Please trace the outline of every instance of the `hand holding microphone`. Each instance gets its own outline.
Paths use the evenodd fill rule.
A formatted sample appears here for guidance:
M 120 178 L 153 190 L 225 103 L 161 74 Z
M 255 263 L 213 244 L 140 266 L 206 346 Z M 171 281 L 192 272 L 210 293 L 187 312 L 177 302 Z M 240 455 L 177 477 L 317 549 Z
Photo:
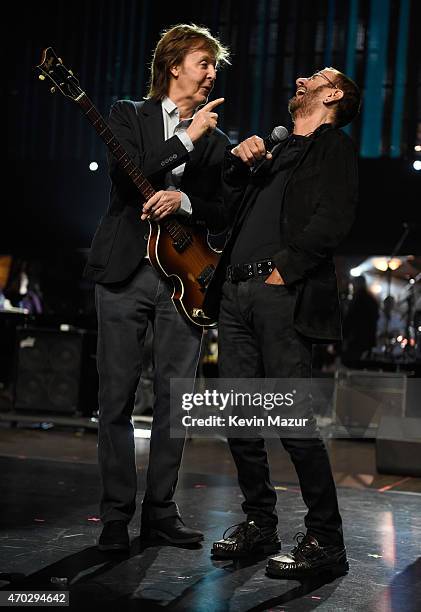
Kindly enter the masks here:
M 246 164 L 250 167 L 263 158 L 270 159 L 273 155 L 265 149 L 266 147 L 263 139 L 257 135 L 253 135 L 240 143 L 232 149 L 231 153 L 242 160 Z
M 263 159 L 272 159 L 272 154 L 271 152 L 275 145 L 288 137 L 288 130 L 283 126 L 278 126 L 274 128 L 269 136 L 263 139 L 255 134 L 234 147 L 231 152 L 234 155 L 239 158 L 250 167 L 254 166 L 259 161 Z

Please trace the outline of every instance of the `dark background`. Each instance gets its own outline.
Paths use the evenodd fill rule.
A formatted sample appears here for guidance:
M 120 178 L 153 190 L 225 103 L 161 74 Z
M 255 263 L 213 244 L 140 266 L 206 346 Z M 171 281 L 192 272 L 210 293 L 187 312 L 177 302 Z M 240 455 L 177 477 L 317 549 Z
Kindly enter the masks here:
M 105 159 L 105 148 L 77 105 L 58 93 L 51 95 L 45 82 L 41 84 L 34 69 L 44 47 L 52 45 L 67 67 L 73 70 L 102 115 L 107 115 L 110 105 L 119 98 L 141 99 L 146 93 L 151 53 L 163 28 L 182 22 L 193 22 L 210 27 L 232 51 L 232 66 L 220 71 L 213 96 L 227 99 L 220 114 L 220 125 L 234 142 L 253 133 L 265 135 L 278 123 L 291 127 L 286 107 L 295 90 L 295 78 L 330 65 L 351 74 L 363 90 L 363 110 L 349 131 L 360 151 L 361 188 L 358 217 L 352 233 L 340 249 L 343 254 L 389 254 L 401 234 L 403 221 L 415 224 L 401 251 L 419 253 L 421 213 L 420 176 L 413 168 L 414 146 L 420 139 L 420 72 L 421 42 L 415 26 L 421 22 L 420 3 L 409 0 L 299 0 L 224 1 L 167 3 L 145 0 L 92 0 L 68 2 L 58 1 L 15 3 L 6 25 L 9 36 L 8 54 L 7 115 L 8 153 L 3 190 L 8 192 L 3 209 L 0 253 L 48 259 L 52 275 L 56 266 L 65 278 L 65 262 L 75 261 L 75 278 L 79 273 L 97 223 L 107 205 L 109 185 Z M 89 161 L 99 162 L 98 172 L 89 171 Z

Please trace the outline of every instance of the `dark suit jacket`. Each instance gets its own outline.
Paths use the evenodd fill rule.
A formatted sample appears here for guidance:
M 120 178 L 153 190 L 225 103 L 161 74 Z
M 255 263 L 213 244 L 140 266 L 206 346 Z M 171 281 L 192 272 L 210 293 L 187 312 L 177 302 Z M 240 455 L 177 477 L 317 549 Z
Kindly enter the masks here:
M 196 141 L 193 152 L 189 153 L 178 137 L 174 136 L 165 141 L 161 102 L 150 100 L 139 102 L 120 100 L 113 105 L 109 119 L 109 127 L 134 162 L 157 190 L 164 188 L 164 177 L 168 171 L 186 162 L 183 178 L 179 188 L 190 197 L 193 212 L 190 222 L 205 226 L 216 234 L 227 226 L 226 210 L 223 204 L 221 177 L 224 152 L 230 139 L 218 129 Z M 124 282 L 133 272 L 146 253 L 149 223 L 140 219 L 143 197 L 113 157 L 109 156 L 110 176 L 112 181 L 109 207 L 96 230 L 84 274 L 95 281 L 102 283 Z
M 357 154 L 352 141 L 344 132 L 329 125 L 322 125 L 306 145 L 302 155 L 288 177 L 282 193 L 274 192 L 272 197 L 277 199 L 281 208 L 281 229 L 286 247 L 272 257 L 287 286 L 296 286 L 295 328 L 301 333 L 317 342 L 335 341 L 341 339 L 341 324 L 337 285 L 333 256 L 334 250 L 349 231 L 353 221 L 358 191 Z M 247 211 L 254 202 L 264 173 L 277 171 L 277 157 L 275 148 L 272 161 L 265 161 L 260 170 L 251 176 L 247 166 L 227 151 L 224 164 L 224 179 L 227 202 L 231 213 L 232 226 L 225 249 L 208 289 L 205 300 L 205 309 L 213 316 L 217 316 L 222 288 L 233 245 L 240 230 Z

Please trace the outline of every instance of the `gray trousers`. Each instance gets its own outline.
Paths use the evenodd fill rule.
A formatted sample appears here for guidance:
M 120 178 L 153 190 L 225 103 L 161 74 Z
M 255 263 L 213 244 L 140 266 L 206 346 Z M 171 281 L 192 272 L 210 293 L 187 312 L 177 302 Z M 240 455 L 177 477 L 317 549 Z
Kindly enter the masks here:
M 137 487 L 134 434 L 131 416 L 133 411 L 136 391 L 141 373 L 144 342 L 149 319 L 153 327 L 154 392 L 155 396 L 146 489 L 142 506 L 142 519 L 151 520 L 178 515 L 178 508 L 173 499 L 184 446 L 184 439 L 170 439 L 170 378 L 194 378 L 199 356 L 202 333 L 188 324 L 176 310 L 170 298 L 171 292 L 169 285 L 161 279 L 150 265 L 142 263 L 136 273 L 127 283 L 115 285 L 96 285 L 96 305 L 98 320 L 98 337 L 97 360 L 99 376 L 99 418 L 98 455 L 102 486 L 102 496 L 100 504 L 101 521 L 122 520 L 129 522 L 134 513 Z

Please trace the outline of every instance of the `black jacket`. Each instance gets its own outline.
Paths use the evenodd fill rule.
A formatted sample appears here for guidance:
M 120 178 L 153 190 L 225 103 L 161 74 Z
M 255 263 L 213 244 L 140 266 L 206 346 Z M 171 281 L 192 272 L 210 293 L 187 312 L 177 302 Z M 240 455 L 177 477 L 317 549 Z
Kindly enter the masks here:
M 354 218 L 358 189 L 357 154 L 353 142 L 344 132 L 329 125 L 322 125 L 306 145 L 302 155 L 288 177 L 282 193 L 274 192 L 273 197 L 278 199 L 282 211 L 281 218 L 283 237 L 286 247 L 272 257 L 287 286 L 295 286 L 297 291 L 294 322 L 297 330 L 314 341 L 325 342 L 335 341 L 341 339 L 341 324 L 337 285 L 333 255 L 335 249 L 350 230 Z M 226 151 L 223 173 L 227 204 L 230 210 L 232 227 L 222 256 L 207 292 L 205 306 L 209 314 L 217 316 L 222 288 L 233 245 L 248 209 L 254 203 L 261 179 L 260 173 L 276 172 L 277 157 L 275 148 L 272 161 L 266 161 L 253 177 L 250 173 L 247 166 Z
M 136 165 L 157 191 L 164 188 L 164 177 L 168 171 L 186 162 L 180 189 L 187 194 L 191 202 L 193 212 L 190 222 L 202 225 L 216 233 L 225 228 L 227 222 L 222 193 L 221 176 L 224 151 L 230 139 L 218 129 L 196 141 L 193 152 L 189 153 L 178 137 L 174 136 L 165 141 L 161 102 L 150 100 L 139 102 L 120 100 L 113 105 L 109 119 L 109 127 Z M 140 219 L 143 197 L 113 157 L 109 156 L 111 187 L 109 208 L 96 229 L 84 275 L 97 282 L 104 283 L 123 282 L 130 276 L 146 253 L 149 223 Z

